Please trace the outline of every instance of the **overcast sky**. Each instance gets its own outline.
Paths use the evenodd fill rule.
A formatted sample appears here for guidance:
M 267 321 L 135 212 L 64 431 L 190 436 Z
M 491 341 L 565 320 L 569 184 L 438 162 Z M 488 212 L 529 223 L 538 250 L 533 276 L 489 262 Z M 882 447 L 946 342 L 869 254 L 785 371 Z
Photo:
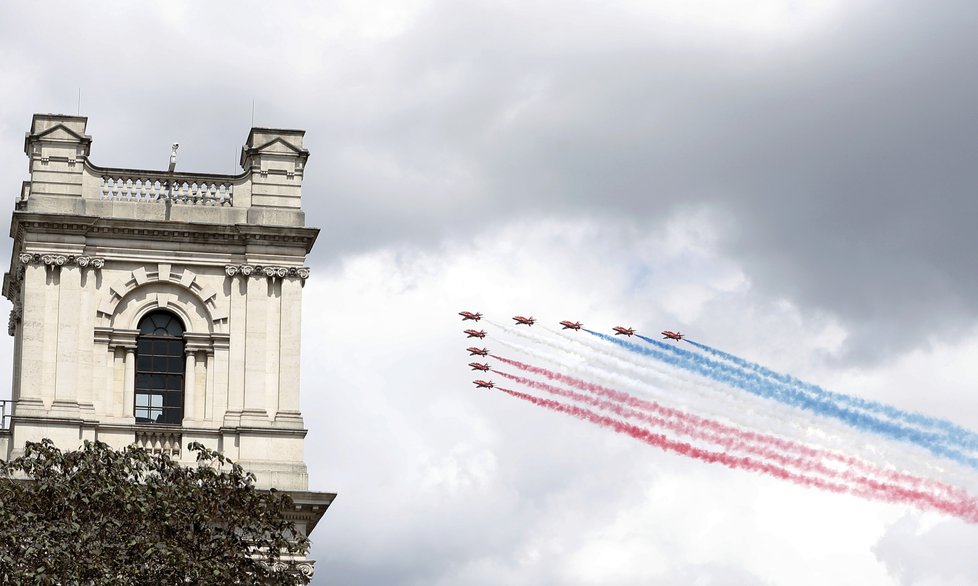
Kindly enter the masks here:
M 312 489 L 340 493 L 314 535 L 318 584 L 420 585 L 846 584 L 935 586 L 978 582 L 978 527 L 935 515 L 798 488 L 743 472 L 687 461 L 597 428 L 470 387 L 457 311 L 471 308 L 504 320 L 518 312 L 609 327 L 623 322 L 649 332 L 668 328 L 834 389 L 938 415 L 978 429 L 978 276 L 973 259 L 978 243 L 978 73 L 977 3 L 849 0 L 522 1 L 353 0 L 334 2 L 10 2 L 0 5 L 0 172 L 10 209 L 28 170 L 22 140 L 35 111 L 87 115 L 95 165 L 164 169 L 171 142 L 180 141 L 179 169 L 232 174 L 251 125 L 304 129 L 311 154 L 302 192 L 308 224 L 322 228 L 304 298 L 303 406 Z

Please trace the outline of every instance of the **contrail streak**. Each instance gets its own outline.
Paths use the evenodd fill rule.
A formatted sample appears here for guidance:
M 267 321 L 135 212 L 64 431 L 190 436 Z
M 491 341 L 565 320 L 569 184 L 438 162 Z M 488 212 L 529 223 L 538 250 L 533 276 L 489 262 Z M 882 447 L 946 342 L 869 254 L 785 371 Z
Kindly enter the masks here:
M 587 409 L 496 386 L 501 392 L 556 412 L 567 414 L 630 436 L 658 448 L 709 463 L 718 463 L 731 468 L 759 472 L 800 485 L 842 494 L 849 494 L 894 503 L 902 502 L 912 504 L 918 508 L 935 510 L 954 515 L 973 523 L 978 523 L 978 506 L 973 502 L 950 502 L 919 491 L 890 486 L 866 479 L 867 488 L 838 483 L 790 471 L 783 467 L 745 456 L 735 456 L 696 447 L 688 443 L 672 440 L 662 434 L 603 415 Z
M 609 411 L 626 418 L 637 417 L 650 424 L 662 426 L 681 434 L 712 442 L 731 450 L 752 450 L 755 455 L 775 460 L 778 464 L 796 466 L 807 472 L 816 472 L 831 476 L 856 477 L 846 473 L 855 471 L 879 477 L 881 481 L 904 484 L 914 489 L 932 490 L 943 496 L 965 499 L 971 498 L 967 492 L 952 485 L 891 470 L 886 470 L 855 458 L 770 435 L 742 429 L 635 397 L 620 391 L 498 356 L 494 358 L 524 371 L 542 375 L 551 380 L 591 393 L 600 399 L 523 377 L 496 370 L 498 374 L 525 386 L 576 400 Z M 658 416 L 649 419 L 629 408 L 637 409 Z M 826 461 L 842 465 L 844 469 L 840 471 L 825 465 Z
M 684 356 L 670 354 L 596 332 L 588 332 L 611 341 L 629 350 L 700 374 L 755 395 L 770 398 L 824 416 L 836 418 L 850 425 L 882 436 L 916 444 L 935 454 L 974 468 L 978 469 L 978 460 L 946 445 L 941 437 L 854 411 L 824 398 L 814 398 L 798 391 L 773 384 L 754 374 L 745 375 L 740 371 L 726 364 L 698 355 L 687 352 Z

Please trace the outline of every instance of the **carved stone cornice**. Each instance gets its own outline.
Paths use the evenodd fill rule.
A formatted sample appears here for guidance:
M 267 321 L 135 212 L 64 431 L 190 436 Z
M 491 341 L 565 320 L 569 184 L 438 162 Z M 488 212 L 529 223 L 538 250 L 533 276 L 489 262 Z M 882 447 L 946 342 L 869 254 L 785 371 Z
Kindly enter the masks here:
M 220 346 L 219 342 L 228 342 L 229 336 L 225 334 L 210 333 L 206 334 L 191 332 L 184 332 L 185 352 L 187 354 L 202 352 L 213 355 L 215 347 Z
M 16 211 L 12 217 L 11 232 L 16 239 L 24 231 L 35 234 L 74 235 L 103 238 L 108 237 L 158 241 L 193 242 L 211 245 L 218 244 L 223 246 L 254 243 L 275 246 L 303 247 L 308 253 L 317 239 L 320 229 L 302 226 L 273 226 L 238 224 L 204 224 L 174 221 L 165 221 L 138 219 L 108 218 L 68 214 L 51 214 L 36 212 Z
M 310 269 L 307 267 L 293 267 L 241 264 L 243 265 L 226 265 L 225 268 L 227 276 L 232 277 L 239 276 L 243 278 L 257 278 L 261 277 L 272 278 L 288 278 L 286 277 L 298 278 L 304 281 L 310 276 Z
M 97 340 L 103 340 L 108 336 L 108 346 L 111 348 L 121 348 L 128 352 L 136 350 L 139 330 L 134 330 L 111 328 L 100 328 L 95 332 Z
M 97 270 L 102 268 L 105 263 L 105 259 L 101 257 L 79 255 L 79 256 L 56 253 L 21 253 L 18 257 L 20 261 L 23 265 L 36 264 L 41 264 L 51 267 L 60 267 L 66 265 L 76 265 L 81 268 L 92 268 Z

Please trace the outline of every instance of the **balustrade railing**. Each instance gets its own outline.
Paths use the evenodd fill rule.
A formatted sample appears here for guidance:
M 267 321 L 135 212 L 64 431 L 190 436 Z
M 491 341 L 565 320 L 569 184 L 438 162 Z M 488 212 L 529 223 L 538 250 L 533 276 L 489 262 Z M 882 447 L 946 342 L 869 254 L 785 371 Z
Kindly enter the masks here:
M 11 414 L 12 401 L 6 400 L 0 400 L 0 430 L 5 430 L 9 429 L 10 418 Z
M 138 202 L 152 202 L 169 199 L 173 203 L 192 205 L 217 206 L 231 206 L 233 202 L 234 181 L 232 177 L 222 178 L 213 178 L 197 176 L 174 176 L 164 173 L 117 171 L 107 171 L 100 174 L 99 199 Z
M 149 452 L 156 454 L 166 454 L 175 458 L 179 458 L 181 451 L 182 434 L 173 431 L 140 430 L 136 432 L 136 441 L 138 445 Z

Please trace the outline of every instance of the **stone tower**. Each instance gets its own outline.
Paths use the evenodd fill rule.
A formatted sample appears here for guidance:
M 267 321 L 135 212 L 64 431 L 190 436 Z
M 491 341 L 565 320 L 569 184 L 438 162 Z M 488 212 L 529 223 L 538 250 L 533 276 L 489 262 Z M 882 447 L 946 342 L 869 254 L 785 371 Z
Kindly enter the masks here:
M 310 532 L 336 495 L 310 492 L 304 456 L 305 430 L 299 403 L 301 304 L 303 284 L 310 274 L 305 262 L 319 231 L 305 225 L 300 189 L 308 156 L 301 130 L 252 128 L 242 149 L 238 176 L 176 172 L 175 151 L 167 172 L 98 167 L 89 160 L 92 138 L 86 134 L 87 117 L 37 114 L 24 141 L 30 173 L 18 196 L 9 232 L 14 241 L 10 270 L 4 275 L 3 294 L 13 305 L 8 328 L 15 340 L 12 397 L 0 438 L 0 458 L 18 457 L 27 442 L 49 437 L 62 449 L 76 449 L 82 439 L 100 440 L 118 448 L 134 443 L 182 459 L 191 457 L 185 447 L 192 440 L 221 451 L 257 475 L 258 486 L 290 491 L 298 507 L 293 516 L 299 527 Z

